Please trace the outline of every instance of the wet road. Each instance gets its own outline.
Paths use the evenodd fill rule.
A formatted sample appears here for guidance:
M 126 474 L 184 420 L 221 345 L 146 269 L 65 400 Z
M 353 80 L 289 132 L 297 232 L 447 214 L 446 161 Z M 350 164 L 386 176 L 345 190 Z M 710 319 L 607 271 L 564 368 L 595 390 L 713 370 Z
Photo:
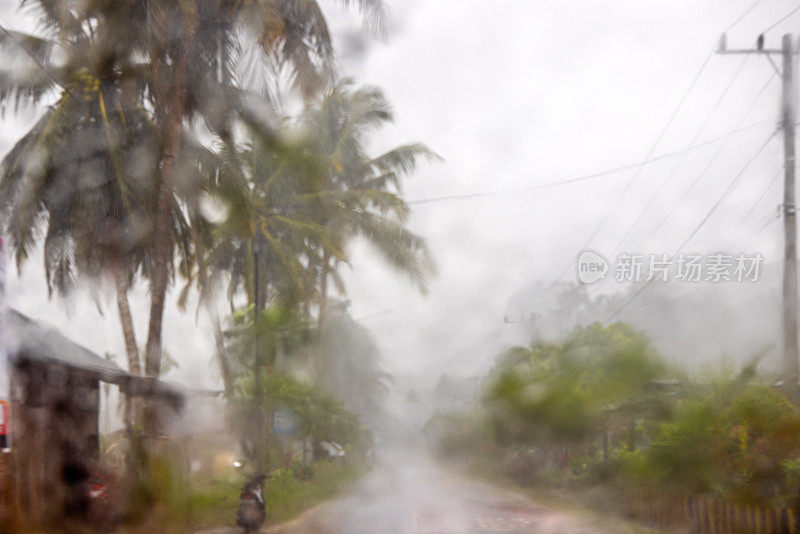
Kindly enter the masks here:
M 448 473 L 420 454 L 413 455 L 413 460 L 400 461 L 406 454 L 389 454 L 349 494 L 315 508 L 289 524 L 271 528 L 267 531 L 274 534 L 418 534 L 541 533 L 566 534 L 611 532 L 607 529 L 592 525 L 591 521 L 548 509 L 510 492 Z M 616 534 L 625 530 L 614 528 Z

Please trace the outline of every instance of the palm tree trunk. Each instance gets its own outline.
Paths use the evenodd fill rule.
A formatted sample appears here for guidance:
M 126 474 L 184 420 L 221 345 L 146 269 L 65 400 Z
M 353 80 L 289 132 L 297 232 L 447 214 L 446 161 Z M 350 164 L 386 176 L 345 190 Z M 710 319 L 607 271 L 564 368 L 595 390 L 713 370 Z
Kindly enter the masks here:
M 158 378 L 160 374 L 162 354 L 162 337 L 163 317 L 169 273 L 169 263 L 173 245 L 170 224 L 169 187 L 163 182 L 160 187 L 158 211 L 156 218 L 156 232 L 154 246 L 154 262 L 151 281 L 151 292 L 150 313 L 145 358 L 145 374 L 150 377 Z
M 163 317 L 173 249 L 172 208 L 172 197 L 176 179 L 175 175 L 181 148 L 187 89 L 187 70 L 185 52 L 179 51 L 173 68 L 174 74 L 168 79 L 160 70 L 166 67 L 158 62 L 153 74 L 156 80 L 172 79 L 174 83 L 161 88 L 161 96 L 165 106 L 162 125 L 164 141 L 158 176 L 158 194 L 154 233 L 153 267 L 151 272 L 150 289 L 150 311 L 145 356 L 145 376 L 156 378 L 160 377 L 162 358 L 162 339 Z M 158 424 L 158 403 L 153 399 L 147 399 L 143 404 L 143 418 L 144 435 L 152 439 L 156 436 Z
M 125 348 L 128 361 L 128 369 L 131 374 L 136 375 L 141 375 L 141 363 L 135 336 L 134 326 L 127 293 L 128 294 L 129 286 L 127 278 L 122 269 L 116 268 L 114 274 L 116 289 L 117 306 L 125 344 Z
M 215 305 L 211 302 L 206 302 L 207 312 L 208 313 L 213 325 L 217 358 L 220 370 L 222 376 L 225 393 L 226 398 L 231 399 L 233 394 L 233 383 L 227 353 L 225 348 L 220 319 Z
M 173 243 L 171 213 L 172 194 L 178 158 L 181 148 L 186 91 L 186 59 L 184 54 L 179 54 L 175 70 L 175 87 L 170 95 L 168 108 L 166 113 L 164 145 L 159 176 L 159 193 L 155 225 L 154 262 L 151 280 L 151 294 L 150 313 L 145 358 L 145 374 L 157 378 L 160 374 L 162 355 L 162 335 L 163 317 Z
M 141 361 L 135 335 L 133 320 L 128 298 L 129 282 L 127 277 L 122 268 L 117 267 L 114 271 L 118 312 L 123 334 L 128 364 L 128 370 L 133 375 L 141 375 Z M 134 397 L 125 390 L 124 395 L 124 424 L 126 433 L 130 441 L 134 439 L 134 429 L 140 414 Z M 137 460 L 129 455 L 127 459 L 128 464 Z M 131 441 L 130 453 L 135 452 L 135 447 Z
M 216 305 L 213 300 L 214 292 L 209 282 L 208 273 L 204 262 L 205 254 L 205 247 L 197 232 L 197 226 L 192 222 L 190 230 L 194 241 L 197 254 L 198 272 L 198 282 L 201 293 L 200 298 L 204 304 L 209 319 L 212 323 L 217 358 L 222 378 L 226 398 L 231 400 L 233 392 L 233 386 L 231 373 L 223 336 L 220 318 Z M 196 214 L 198 210 L 195 205 L 193 209 Z
M 330 256 L 329 252 L 323 248 L 323 256 L 320 277 L 320 284 L 319 307 L 317 324 L 318 332 L 319 334 L 322 330 L 325 318 L 327 302 L 327 297 L 328 275 Z

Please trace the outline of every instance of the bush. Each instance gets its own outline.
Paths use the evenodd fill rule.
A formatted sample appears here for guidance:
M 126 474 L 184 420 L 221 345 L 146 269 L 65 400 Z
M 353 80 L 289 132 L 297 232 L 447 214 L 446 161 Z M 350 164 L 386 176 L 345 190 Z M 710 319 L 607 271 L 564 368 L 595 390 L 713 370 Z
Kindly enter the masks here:
M 800 452 L 800 415 L 797 409 L 782 395 L 771 387 L 763 385 L 750 385 L 743 388 L 729 399 L 730 405 L 726 407 L 715 395 L 708 395 L 701 400 L 686 400 L 679 403 L 674 418 L 655 427 L 650 445 L 644 452 L 644 463 L 636 466 L 640 478 L 652 485 L 671 488 L 675 491 L 717 496 L 752 505 L 783 505 L 790 496 L 785 492 L 795 471 L 793 460 Z

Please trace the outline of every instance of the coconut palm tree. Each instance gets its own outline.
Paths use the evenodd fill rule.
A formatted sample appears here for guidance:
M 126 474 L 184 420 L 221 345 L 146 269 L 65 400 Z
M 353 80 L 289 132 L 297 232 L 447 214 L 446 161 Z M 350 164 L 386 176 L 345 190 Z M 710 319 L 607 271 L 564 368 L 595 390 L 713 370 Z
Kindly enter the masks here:
M 388 103 L 380 92 L 374 88 L 353 89 L 350 81 L 344 81 L 334 87 L 296 119 L 284 121 L 285 138 L 294 139 L 277 150 L 274 140 L 252 130 L 252 140 L 242 149 L 226 151 L 226 161 L 215 195 L 222 201 L 228 218 L 217 229 L 216 247 L 210 261 L 216 273 L 227 273 L 229 298 L 244 294 L 249 302 L 263 308 L 270 303 L 306 309 L 313 298 L 322 310 L 317 319 L 322 326 L 329 278 L 343 291 L 337 268 L 348 262 L 347 243 L 355 237 L 363 237 L 374 246 L 390 266 L 409 276 L 424 291 L 426 278 L 434 269 L 424 241 L 404 227 L 408 209 L 400 196 L 400 179 L 415 170 L 420 160 L 439 158 L 423 145 L 414 143 L 398 147 L 377 157 L 368 156 L 365 146 L 373 130 L 392 118 Z M 256 269 L 259 273 L 259 295 L 254 295 L 254 278 Z
M 45 271 L 48 289 L 63 295 L 69 292 L 79 277 L 98 278 L 108 275 L 114 280 L 129 369 L 133 374 L 140 374 L 141 370 L 127 294 L 138 271 L 148 268 L 152 251 L 146 246 L 151 229 L 144 223 L 151 214 L 153 192 L 150 178 L 157 161 L 143 157 L 151 153 L 156 145 L 155 133 L 146 116 L 136 110 L 124 109 L 119 105 L 117 92 L 111 84 L 86 76 L 82 86 L 72 85 L 69 90 L 6 155 L 0 168 L 0 214 L 19 268 L 23 264 L 39 238 L 44 242 Z M 185 228 L 186 222 L 179 210 L 172 210 L 174 228 Z
M 149 58 L 152 89 L 152 104 L 163 133 L 163 146 L 158 180 L 160 191 L 155 223 L 155 257 L 151 288 L 151 305 L 145 367 L 147 375 L 158 376 L 160 368 L 161 332 L 171 243 L 168 228 L 169 192 L 179 186 L 180 177 L 177 164 L 180 158 L 183 124 L 201 115 L 211 131 L 219 134 L 225 142 L 230 142 L 231 120 L 233 116 L 255 127 L 264 129 L 264 121 L 252 108 L 250 99 L 233 85 L 233 69 L 232 52 L 249 48 L 250 43 L 257 43 L 267 64 L 279 68 L 288 65 L 296 85 L 307 95 L 311 95 L 332 72 L 332 49 L 330 35 L 321 9 L 315 0 L 267 0 L 247 2 L 197 0 L 191 1 L 153 0 L 145 5 L 145 13 L 140 25 L 146 38 L 146 50 Z M 383 3 L 379 0 L 360 0 L 359 7 L 377 18 L 382 13 Z
M 161 361 L 161 336 L 165 299 L 175 247 L 172 216 L 175 197 L 192 207 L 201 189 L 191 172 L 185 172 L 187 127 L 200 118 L 211 132 L 230 144 L 233 121 L 239 120 L 264 129 L 266 122 L 253 102 L 253 93 L 242 89 L 234 77 L 234 65 L 243 52 L 258 44 L 263 64 L 277 69 L 287 67 L 296 85 L 309 95 L 332 70 L 332 45 L 322 12 L 315 0 L 267 0 L 244 2 L 225 0 L 124 0 L 117 2 L 94 1 L 75 3 L 53 0 L 29 0 L 23 3 L 40 14 L 44 35 L 27 35 L 3 29 L 2 47 L 15 50 L 14 61 L 0 68 L 0 103 L 42 102 L 61 91 L 62 103 L 78 99 L 72 87 L 85 72 L 101 80 L 112 78 L 125 103 L 147 114 L 157 134 L 156 157 L 153 186 L 156 193 L 149 271 L 151 303 L 144 371 L 151 376 L 159 376 Z M 384 8 L 381 0 L 361 0 L 358 7 L 377 20 Z
M 314 291 L 314 282 L 307 272 L 306 266 L 317 243 L 326 239 L 325 229 L 314 222 L 315 204 L 308 198 L 319 190 L 319 173 L 315 168 L 313 158 L 302 142 L 288 141 L 278 150 L 273 142 L 253 131 L 252 139 L 237 151 L 226 154 L 215 193 L 224 206 L 227 217 L 216 229 L 215 248 L 211 253 L 210 262 L 216 275 L 225 274 L 228 279 L 228 297 L 232 300 L 238 295 L 244 295 L 249 303 L 263 308 L 272 303 L 293 307 L 302 302 Z M 259 290 L 255 292 L 255 270 L 259 272 Z
M 205 291 L 203 287 L 212 287 L 222 279 L 227 279 L 227 294 L 233 311 L 238 297 L 244 296 L 249 305 L 262 310 L 272 304 L 295 310 L 314 296 L 315 282 L 307 267 L 318 243 L 326 240 L 325 229 L 313 221 L 314 204 L 306 197 L 318 190 L 319 174 L 313 170 L 313 160 L 308 157 L 306 148 L 301 142 L 284 141 L 278 144 L 272 139 L 251 130 L 251 140 L 232 150 L 223 149 L 215 177 L 207 196 L 225 216 L 213 228 L 205 249 L 208 253 L 197 257 L 197 276 L 202 298 L 214 291 Z M 226 353 L 215 305 L 211 302 L 211 313 L 215 318 L 215 335 L 218 354 Z M 233 375 L 223 357 L 220 362 L 227 394 L 232 394 Z
M 318 103 L 308 108 L 300 120 L 301 129 L 314 139 L 316 157 L 322 162 L 322 189 L 314 195 L 319 207 L 315 213 L 317 224 L 326 228 L 333 237 L 330 241 L 339 245 L 339 251 L 323 245 L 315 262 L 318 276 L 319 294 L 318 327 L 322 329 L 330 277 L 341 293 L 345 290 L 336 269 L 347 257 L 345 251 L 346 244 L 356 236 L 365 239 L 390 267 L 407 276 L 421 291 L 425 291 L 427 277 L 434 272 L 434 265 L 424 240 L 407 229 L 405 224 L 410 210 L 401 197 L 401 179 L 414 171 L 422 160 L 438 160 L 438 156 L 422 144 L 415 143 L 399 146 L 376 157 L 369 156 L 366 146 L 375 130 L 394 119 L 391 108 L 380 90 L 372 87 L 354 88 L 351 80 L 343 80 L 325 93 Z

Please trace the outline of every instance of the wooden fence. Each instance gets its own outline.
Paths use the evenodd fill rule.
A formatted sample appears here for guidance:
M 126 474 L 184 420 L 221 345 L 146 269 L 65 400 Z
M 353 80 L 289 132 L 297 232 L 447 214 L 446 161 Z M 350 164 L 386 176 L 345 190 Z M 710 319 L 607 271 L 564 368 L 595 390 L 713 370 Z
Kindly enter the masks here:
M 686 500 L 686 506 L 689 526 L 692 533 L 727 534 L 800 534 L 800 525 L 797 512 L 786 508 L 771 508 L 739 505 L 712 498 L 691 498 Z
M 639 520 L 655 528 L 668 530 L 687 529 L 692 534 L 800 534 L 800 517 L 797 511 L 791 509 L 747 506 L 707 497 L 693 497 L 667 503 L 654 501 L 631 503 L 631 512 Z

